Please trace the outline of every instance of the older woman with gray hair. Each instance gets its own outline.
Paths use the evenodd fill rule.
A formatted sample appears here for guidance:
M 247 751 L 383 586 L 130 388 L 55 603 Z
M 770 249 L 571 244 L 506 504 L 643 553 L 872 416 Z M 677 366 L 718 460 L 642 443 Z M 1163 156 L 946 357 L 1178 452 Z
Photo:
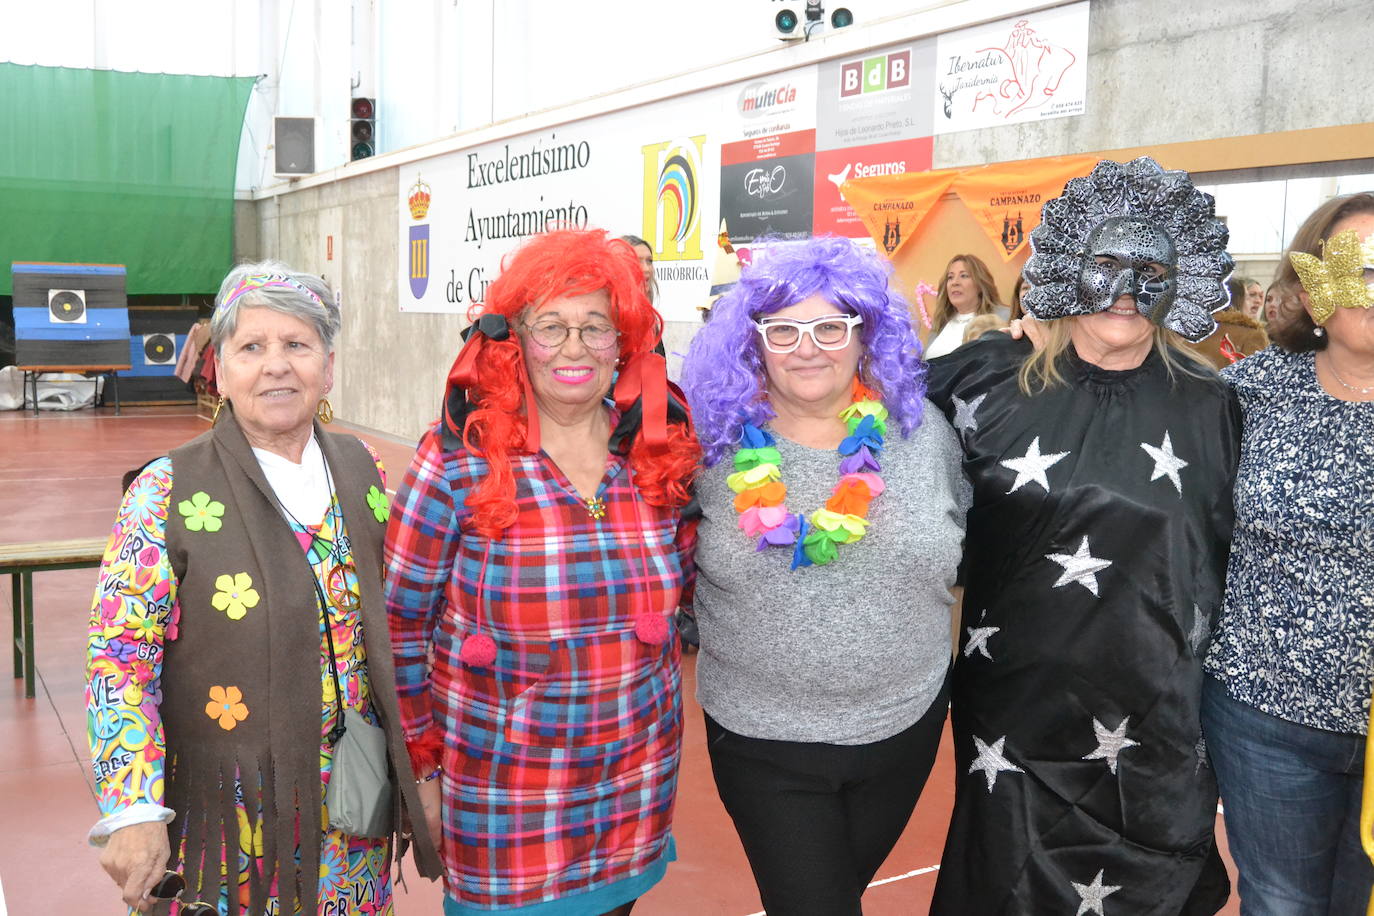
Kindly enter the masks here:
M 351 436 L 325 433 L 340 313 L 334 295 L 322 279 L 270 262 L 239 266 L 222 283 L 210 326 L 222 396 L 212 429 L 147 466 L 126 490 L 100 571 L 88 633 L 88 731 L 102 816 L 89 835 L 128 906 L 146 912 L 162 898 L 184 897 L 179 912 L 196 916 L 248 912 L 391 913 L 391 841 L 407 810 L 419 810 L 415 782 L 388 774 L 407 772 L 380 580 L 381 549 L 388 508 L 380 462 L 369 448 Z M 422 829 L 414 838 L 421 873 L 439 871 L 434 846 Z

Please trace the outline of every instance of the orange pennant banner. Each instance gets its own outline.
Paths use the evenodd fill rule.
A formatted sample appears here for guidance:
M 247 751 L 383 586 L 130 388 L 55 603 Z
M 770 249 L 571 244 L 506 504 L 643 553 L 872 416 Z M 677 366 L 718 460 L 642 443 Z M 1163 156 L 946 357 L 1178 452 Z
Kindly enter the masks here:
M 890 258 L 915 234 L 918 227 L 959 175 L 959 170 L 934 171 L 888 175 L 846 181 L 841 187 L 841 196 L 855 211 L 873 238 Z
M 1068 179 L 1088 175 L 1099 159 L 1092 156 L 1066 156 L 994 164 L 961 171 L 953 185 L 955 191 L 1006 261 L 1011 261 L 1028 243 L 1031 231 L 1040 224 L 1043 203 L 1060 195 Z

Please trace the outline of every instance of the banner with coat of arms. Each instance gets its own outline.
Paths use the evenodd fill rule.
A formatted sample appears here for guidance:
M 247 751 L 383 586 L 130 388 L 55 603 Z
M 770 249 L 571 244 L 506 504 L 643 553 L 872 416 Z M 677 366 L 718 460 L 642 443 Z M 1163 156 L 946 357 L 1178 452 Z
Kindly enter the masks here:
M 958 169 L 914 173 L 905 173 L 844 181 L 841 187 L 841 194 L 867 228 L 872 237 L 889 257 L 893 258 L 903 245 L 916 234 L 917 229 L 959 175 Z
M 1007 262 L 1015 257 L 1028 242 L 1030 233 L 1041 221 L 1041 212 L 1044 202 L 1059 196 L 1068 180 L 1089 174 L 1099 159 L 1092 156 L 1066 156 L 997 164 L 961 171 L 952 188 Z
M 955 192 L 1007 262 L 1015 258 L 1028 242 L 1031 231 L 1040 224 L 1042 203 L 1059 195 L 1070 178 L 1088 175 L 1098 160 L 1092 156 L 1069 156 L 1001 163 L 968 169 L 954 169 L 847 180 L 842 187 L 842 195 L 863 221 L 874 241 L 891 257 L 916 233 L 919 226 L 948 190 Z

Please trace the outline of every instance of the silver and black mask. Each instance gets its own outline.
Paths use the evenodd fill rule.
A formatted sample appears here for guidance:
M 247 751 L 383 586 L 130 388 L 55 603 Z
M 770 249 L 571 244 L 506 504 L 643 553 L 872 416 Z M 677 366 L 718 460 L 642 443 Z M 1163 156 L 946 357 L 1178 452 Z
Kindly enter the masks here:
M 1088 177 L 1071 179 L 1061 196 L 1045 203 L 1042 222 L 1031 234 L 1032 253 L 1023 274 L 1032 287 L 1022 300 L 1027 311 L 1042 320 L 1103 312 L 1124 295 L 1132 295 L 1137 310 L 1151 321 L 1196 342 L 1216 330 L 1211 314 L 1229 303 L 1224 283 L 1234 264 L 1225 250 L 1228 234 L 1225 225 L 1214 216 L 1214 199 L 1194 187 L 1184 171 L 1166 171 L 1146 156 L 1128 163 L 1100 162 Z
M 1171 238 L 1158 227 L 1137 219 L 1126 217 L 1113 217 L 1100 224 L 1089 237 L 1086 256 L 1079 277 L 1079 298 L 1095 312 L 1105 311 L 1123 296 L 1131 296 L 1139 313 L 1155 323 L 1162 323 L 1174 299 L 1177 256 Z

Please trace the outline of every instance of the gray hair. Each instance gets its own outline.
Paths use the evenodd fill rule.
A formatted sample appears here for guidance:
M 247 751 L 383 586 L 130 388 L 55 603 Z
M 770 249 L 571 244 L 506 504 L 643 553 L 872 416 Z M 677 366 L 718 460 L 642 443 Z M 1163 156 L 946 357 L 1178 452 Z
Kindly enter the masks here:
M 318 334 L 326 353 L 332 352 L 334 340 L 341 326 L 341 315 L 335 294 L 321 277 L 295 271 L 279 261 L 259 261 L 240 264 L 231 270 L 222 283 L 215 300 L 215 308 L 210 325 L 211 342 L 217 355 L 222 355 L 223 343 L 236 332 L 239 309 L 244 308 L 266 308 L 295 317 L 311 325 Z M 285 282 L 251 289 L 233 295 L 248 278 L 272 276 Z

